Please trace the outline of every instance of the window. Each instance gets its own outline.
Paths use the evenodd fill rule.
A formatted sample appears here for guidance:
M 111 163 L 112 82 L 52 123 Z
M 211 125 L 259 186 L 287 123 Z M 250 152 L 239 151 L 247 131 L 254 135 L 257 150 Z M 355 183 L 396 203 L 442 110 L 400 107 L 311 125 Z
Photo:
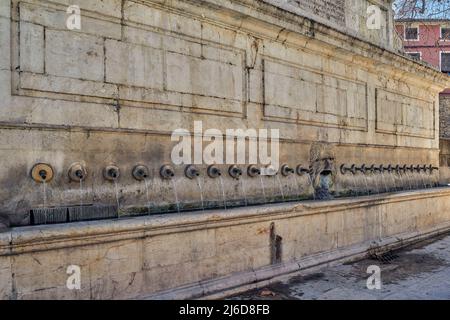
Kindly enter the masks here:
M 412 58 L 416 60 L 419 60 L 420 62 L 421 58 L 421 53 L 419 52 L 408 52 L 407 54 Z
M 441 39 L 444 40 L 450 40 L 450 27 L 442 27 L 441 30 Z
M 418 27 L 406 27 L 405 30 L 405 40 L 419 40 Z
M 450 73 L 450 52 L 441 52 L 441 71 L 445 73 Z

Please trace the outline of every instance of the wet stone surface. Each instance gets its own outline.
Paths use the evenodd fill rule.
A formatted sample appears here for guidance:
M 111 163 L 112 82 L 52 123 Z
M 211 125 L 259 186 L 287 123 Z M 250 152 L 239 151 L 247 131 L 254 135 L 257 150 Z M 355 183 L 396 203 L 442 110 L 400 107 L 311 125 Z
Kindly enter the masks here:
M 295 276 L 286 281 L 275 283 L 266 287 L 249 291 L 229 298 L 233 300 L 332 300 L 340 299 L 349 300 L 382 300 L 415 299 L 419 300 L 430 299 L 450 299 L 450 235 L 447 235 L 428 240 L 389 254 L 381 259 L 371 258 L 334 267 L 326 268 L 312 274 Z M 368 290 L 366 283 L 371 274 L 367 273 L 367 268 L 373 265 L 379 266 L 381 271 L 381 289 Z

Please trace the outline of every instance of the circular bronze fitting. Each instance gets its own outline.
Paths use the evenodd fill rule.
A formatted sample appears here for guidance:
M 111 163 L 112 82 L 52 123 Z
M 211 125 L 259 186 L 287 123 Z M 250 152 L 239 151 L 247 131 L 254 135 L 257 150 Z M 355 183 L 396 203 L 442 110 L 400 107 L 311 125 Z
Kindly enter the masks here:
M 34 166 L 31 172 L 31 175 L 34 181 L 38 183 L 48 183 L 53 179 L 54 173 L 53 169 L 50 165 L 42 163 L 39 163 Z
M 146 166 L 142 165 L 138 165 L 134 167 L 132 174 L 135 179 L 139 181 L 142 181 L 148 178 L 149 176 L 149 170 Z
M 229 175 L 234 179 L 239 179 L 242 174 L 243 174 L 241 169 L 237 166 L 235 165 L 233 165 L 229 167 Z
M 116 166 L 112 165 L 108 165 L 110 166 L 105 167 L 103 171 L 103 175 L 105 179 L 111 181 L 117 181 L 120 175 L 120 169 Z
M 213 165 L 212 165 L 208 167 L 207 172 L 207 173 L 209 177 L 214 179 L 220 177 L 222 175 L 221 171 L 217 166 Z
M 76 182 L 84 181 L 86 179 L 87 173 L 85 166 L 84 166 L 80 163 L 76 163 L 70 166 L 68 174 L 70 179 L 70 180 Z
M 163 165 L 160 170 L 160 175 L 162 179 L 170 180 L 174 178 L 175 174 L 175 172 L 172 166 L 168 165 Z
M 261 175 L 261 170 L 255 165 L 250 165 L 247 170 L 247 175 L 251 177 L 255 177 Z
M 194 179 L 199 177 L 200 176 L 200 172 L 194 165 L 190 165 L 186 167 L 185 172 L 185 176 L 190 179 Z
M 284 164 L 281 169 L 281 174 L 286 177 L 287 176 L 288 176 L 293 173 L 294 173 L 294 170 L 293 169 L 288 166 L 290 165 Z

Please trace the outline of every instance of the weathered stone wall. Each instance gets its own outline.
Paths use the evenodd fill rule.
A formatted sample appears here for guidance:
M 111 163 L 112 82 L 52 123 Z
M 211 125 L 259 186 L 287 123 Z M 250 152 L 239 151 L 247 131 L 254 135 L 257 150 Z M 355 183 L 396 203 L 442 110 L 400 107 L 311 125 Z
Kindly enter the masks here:
M 442 94 L 440 96 L 439 120 L 440 128 L 440 178 L 441 182 L 446 184 L 450 183 L 450 95 Z
M 440 180 L 441 184 L 450 184 L 450 140 L 441 137 L 440 142 Z
M 284 2 L 287 2 L 287 7 L 290 7 L 298 12 L 303 12 L 305 16 L 315 16 L 324 19 L 328 20 L 330 24 L 337 26 L 346 27 L 346 13 L 345 0 L 338 0 L 334 1 L 328 0 L 314 0 L 310 1 L 302 0 L 289 0 Z M 267 3 L 277 3 L 276 1 L 272 1 L 268 0 Z
M 171 204 L 175 201 L 172 184 L 159 178 L 160 165 L 168 163 L 175 142 L 169 141 L 172 131 L 181 127 L 191 131 L 195 120 L 203 121 L 204 129 L 278 128 L 281 135 L 281 163 L 310 165 L 317 158 L 314 151 L 318 141 L 332 150 L 336 168 L 342 164 L 439 164 L 438 93 L 450 85 L 447 77 L 434 70 L 396 54 L 392 39 L 388 1 L 345 1 L 344 18 L 341 6 L 328 18 L 323 6 L 342 3 L 327 1 L 291 1 L 288 9 L 281 2 L 242 0 L 173 1 L 153 0 L 43 0 L 0 1 L 0 216 L 6 215 L 14 226 L 29 224 L 31 208 L 85 205 L 114 204 L 117 199 L 123 207 Z M 396 244 L 404 233 L 410 238 L 448 227 L 448 190 L 431 190 L 401 194 L 302 204 L 281 204 L 232 210 L 51 226 L 15 228 L 0 234 L 0 298 L 128 298 L 151 294 L 188 284 L 185 296 L 198 296 L 224 289 L 223 284 L 247 284 L 299 269 L 299 259 L 320 253 L 322 258 L 312 257 L 316 264 L 364 252 L 375 240 L 389 240 Z M 308 177 L 293 182 L 292 177 L 266 180 L 266 194 L 279 194 L 280 188 L 308 194 Z M 176 167 L 176 185 L 180 202 L 199 201 L 199 191 L 193 182 L 183 176 L 184 167 Z M 375 31 L 365 30 L 365 8 L 374 2 L 386 9 L 386 28 Z M 40 162 L 52 164 L 56 174 L 47 185 L 35 183 L 30 176 L 31 167 Z M 82 267 L 82 291 L 68 291 L 66 285 L 68 264 Z M 81 5 L 82 29 L 70 31 L 65 26 L 68 4 Z M 200 166 L 205 199 L 222 201 L 217 182 L 205 177 L 205 166 Z M 148 191 L 130 175 L 135 164 L 146 164 L 152 172 Z M 68 168 L 75 162 L 85 162 L 88 176 L 82 185 L 69 181 Z M 242 182 L 223 176 L 227 200 L 242 198 Z M 116 186 L 102 177 L 104 166 L 114 163 L 122 170 Z M 248 196 L 262 197 L 259 179 L 246 179 Z M 244 271 L 244 276 L 214 283 L 211 279 Z M 347 178 L 338 174 L 335 185 L 344 189 Z M 283 239 L 275 247 L 273 239 Z
M 341 259 L 360 257 L 367 254 L 367 250 L 387 245 L 393 247 L 450 230 L 450 192 L 447 188 L 430 190 L 346 200 L 300 204 L 280 204 L 267 207 L 235 209 L 230 211 L 141 218 L 110 222 L 98 222 L 50 226 L 40 228 L 24 227 L 0 235 L 0 299 L 121 299 L 151 296 L 161 298 L 196 298 L 247 285 L 255 286 L 257 282 L 273 280 L 277 276 L 306 269 L 322 263 L 335 263 Z M 67 268 L 71 265 L 80 266 L 81 290 L 69 290 L 66 285 L 68 277 Z M 278 240 L 274 254 L 274 238 Z
M 439 121 L 440 125 L 440 136 L 441 138 L 450 139 L 450 95 L 442 94 L 440 97 Z
M 66 11 L 69 1 L 12 0 L 1 2 L 0 11 L 0 200 L 0 213 L 8 215 L 14 225 L 29 224 L 29 210 L 34 207 L 114 203 L 116 191 L 122 206 L 145 206 L 148 202 L 143 183 L 137 182 L 131 176 L 131 169 L 138 163 L 149 165 L 153 178 L 149 194 L 155 204 L 175 202 L 170 183 L 159 179 L 158 171 L 162 164 L 170 162 L 170 154 L 175 142 L 170 142 L 170 135 L 177 127 L 192 130 L 194 120 L 203 121 L 204 129 L 279 128 L 282 140 L 280 161 L 291 165 L 308 164 L 311 144 L 319 141 L 336 147 L 336 166 L 344 163 L 409 164 L 437 164 L 439 155 L 437 119 L 438 92 L 450 84 L 445 76 L 418 63 L 406 59 L 391 50 L 390 37 L 373 34 L 373 42 L 351 35 L 364 29 L 363 17 L 368 1 L 361 8 L 346 1 L 344 34 L 322 22 L 291 13 L 265 1 L 236 0 L 230 1 L 160 1 L 78 0 L 69 3 L 80 5 L 82 12 L 82 29 L 71 31 L 66 29 Z M 56 172 L 53 181 L 44 187 L 30 179 L 30 169 L 38 162 L 50 163 Z M 181 201 L 199 201 L 198 189 L 182 175 L 184 168 L 178 167 L 176 181 Z M 86 162 L 88 177 L 82 188 L 68 179 L 68 168 L 75 162 Z M 102 168 L 111 163 L 118 165 L 122 172 L 117 188 L 102 178 Z M 242 197 L 239 182 L 224 176 L 226 198 Z M 220 199 L 216 182 L 202 177 L 207 199 Z M 247 183 L 249 196 L 262 194 L 258 179 Z M 347 19 L 349 8 L 359 8 L 358 24 Z M 278 183 L 270 183 L 268 192 L 279 193 Z M 282 178 L 282 185 L 292 190 L 292 180 Z M 306 193 L 308 180 L 300 185 Z M 309 9 L 298 9 L 307 15 Z M 335 24 L 343 23 L 337 17 Z
M 286 0 L 262 0 L 266 2 L 273 4 L 293 13 L 312 18 L 326 25 L 363 40 L 368 41 L 382 47 L 392 50 L 402 50 L 402 44 L 396 41 L 393 25 L 393 21 L 392 0 Z M 368 16 L 367 11 L 368 7 L 375 5 L 380 9 L 381 17 L 381 24 L 379 29 L 368 30 L 367 26 L 367 20 Z

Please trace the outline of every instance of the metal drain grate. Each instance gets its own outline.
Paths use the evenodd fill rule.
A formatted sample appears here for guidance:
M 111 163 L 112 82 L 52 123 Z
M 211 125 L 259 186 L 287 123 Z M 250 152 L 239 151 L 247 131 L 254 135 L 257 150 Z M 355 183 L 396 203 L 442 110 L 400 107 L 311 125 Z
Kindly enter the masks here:
M 74 207 L 68 208 L 69 212 L 69 221 L 71 222 L 82 221 L 99 220 L 117 218 L 118 214 L 117 213 L 117 207 L 113 206 L 87 206 L 85 207 Z
M 117 218 L 117 207 L 113 206 L 84 206 L 82 207 L 73 207 L 51 208 L 38 208 L 30 210 L 30 224 L 33 225 L 54 224 L 84 221 L 110 219 Z
M 68 218 L 67 212 L 67 208 L 48 208 L 44 209 L 32 209 L 30 218 L 32 225 L 51 224 L 63 223 L 67 222 Z
M 398 258 L 398 255 L 394 254 L 393 252 L 389 251 L 390 252 L 380 253 L 372 253 L 370 256 L 371 258 L 379 261 L 384 264 L 389 264 L 393 261 Z

